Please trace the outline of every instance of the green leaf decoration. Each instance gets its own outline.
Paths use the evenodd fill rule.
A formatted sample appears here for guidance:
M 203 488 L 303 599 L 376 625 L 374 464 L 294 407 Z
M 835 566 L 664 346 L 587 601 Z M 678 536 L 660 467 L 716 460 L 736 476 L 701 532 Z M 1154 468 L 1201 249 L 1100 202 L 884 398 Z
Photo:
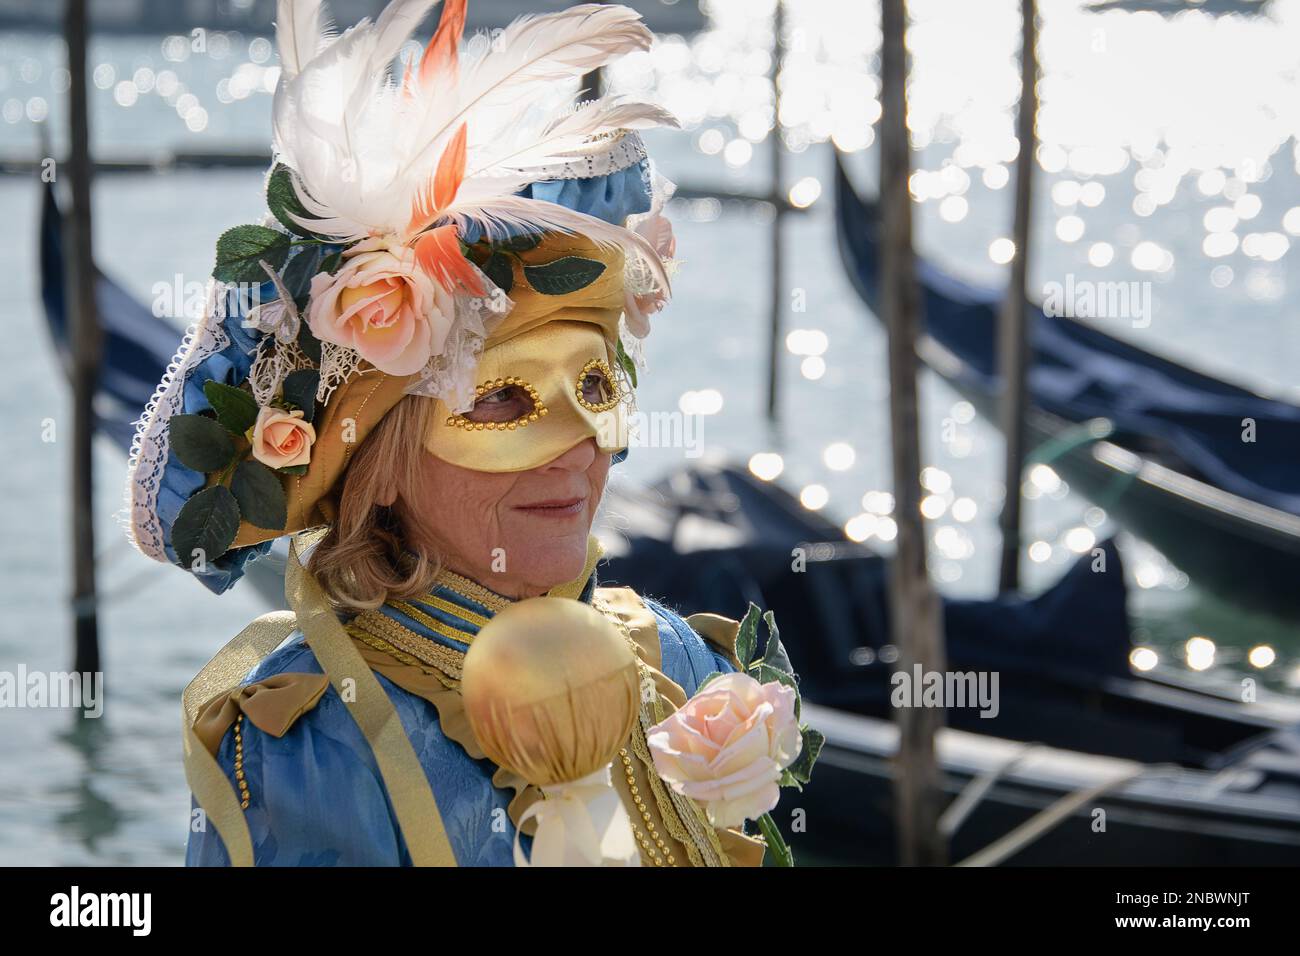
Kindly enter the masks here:
M 301 465 L 289 466 L 282 467 L 274 470 L 282 474 L 297 476 L 301 476 L 306 474 L 309 466 L 306 463 Z
M 539 265 L 524 265 L 524 273 L 529 283 L 535 291 L 547 295 L 565 295 L 587 286 L 596 280 L 605 270 L 605 264 L 601 261 L 574 256 L 566 256 L 551 262 Z
M 342 260 L 343 250 L 339 250 L 325 257 L 321 262 L 319 271 L 323 271 L 333 275 L 337 270 Z
M 267 181 L 266 197 L 268 208 L 274 217 L 289 230 L 296 235 L 304 237 L 318 237 L 318 234 L 294 221 L 290 213 L 309 219 L 316 219 L 303 206 L 294 188 L 293 181 L 293 172 L 285 164 L 277 164 Z
M 234 435 L 241 436 L 255 424 L 259 410 L 257 404 L 252 395 L 242 389 L 209 379 L 204 385 L 204 393 L 216 413 L 218 422 L 228 431 Z
M 312 333 L 304 320 L 299 326 L 298 341 L 299 348 L 305 356 L 317 366 L 321 364 L 322 357 L 321 352 L 321 343 Z
M 238 532 L 240 517 L 238 504 L 231 490 L 221 485 L 214 485 L 199 492 L 189 499 L 181 509 L 172 527 L 171 542 L 181 567 L 190 568 L 200 556 L 205 563 L 216 560 L 230 548 Z
M 285 287 L 297 304 L 300 300 L 305 304 L 310 288 L 312 277 L 319 271 L 320 259 L 319 250 L 312 248 L 307 248 L 299 251 L 290 258 L 281 278 Z
M 314 369 L 302 369 L 289 374 L 283 382 L 282 394 L 285 401 L 304 412 L 304 421 L 313 422 L 316 405 L 316 397 L 319 380 L 319 371 Z
M 255 225 L 241 225 L 228 230 L 220 236 L 217 242 L 216 265 L 212 274 L 220 281 L 239 283 L 260 283 L 268 281 L 268 277 L 260 262 L 265 261 L 277 272 L 283 268 L 290 250 L 290 237 L 271 228 Z
M 235 447 L 229 431 L 215 419 L 203 415 L 187 414 L 172 416 L 169 422 L 169 446 L 182 464 L 199 472 L 209 473 L 221 470 L 229 464 L 235 455 Z
M 513 270 L 511 261 L 507 256 L 499 252 L 494 252 L 481 267 L 485 275 L 507 295 L 511 290 L 513 285 Z
M 745 615 L 740 625 L 736 640 L 736 655 L 743 668 L 748 672 L 756 650 L 757 638 L 757 625 L 760 618 L 759 608 L 751 602 Z
M 240 513 L 244 520 L 260 528 L 271 530 L 283 530 L 287 520 L 287 501 L 280 478 L 273 469 L 251 458 L 244 461 L 236 468 L 231 485 L 231 490 L 238 504 Z
M 714 671 L 704 677 L 697 685 L 695 693 L 699 693 L 705 689 L 706 685 L 714 680 L 723 676 L 722 672 Z
M 780 640 L 777 626 L 772 612 L 768 611 L 763 614 L 763 619 L 768 631 L 768 636 L 763 659 L 764 663 L 788 674 L 794 675 L 794 670 L 787 652 Z
M 621 338 L 616 343 L 616 359 L 627 375 L 633 388 L 637 388 L 637 373 L 635 361 L 627 354 L 623 346 Z
M 521 235 L 509 238 L 499 243 L 498 247 L 506 251 L 518 253 L 530 250 L 538 246 L 542 240 L 542 235 L 538 233 L 526 233 Z
M 799 756 L 791 766 L 787 768 L 787 772 L 802 784 L 806 784 L 810 782 L 813 767 L 825 743 L 826 738 L 822 733 L 811 727 L 803 726 L 801 732 L 803 741 L 802 748 Z
M 798 696 L 798 685 L 793 675 L 761 662 L 757 662 L 749 668 L 748 673 L 760 683 L 764 684 L 774 682 L 778 682 L 793 689 Z M 798 699 L 796 695 L 796 716 L 798 716 Z

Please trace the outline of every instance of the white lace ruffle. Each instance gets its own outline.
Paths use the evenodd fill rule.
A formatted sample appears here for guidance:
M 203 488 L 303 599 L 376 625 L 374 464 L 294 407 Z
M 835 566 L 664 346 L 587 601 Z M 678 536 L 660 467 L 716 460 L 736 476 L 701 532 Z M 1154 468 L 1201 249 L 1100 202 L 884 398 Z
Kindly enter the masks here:
M 420 395 L 443 400 L 453 412 L 462 413 L 471 409 L 475 401 L 476 371 L 485 340 L 515 305 L 504 293 L 479 272 L 486 287 L 494 290 L 496 294 L 487 296 L 456 295 L 454 318 L 442 352 L 432 357 L 415 381 L 405 389 L 406 393 Z
M 165 562 L 169 560 L 165 552 L 163 532 L 157 516 L 157 497 L 168 455 L 168 421 L 182 410 L 185 379 L 190 371 L 209 356 L 227 347 L 231 342 L 222 325 L 230 286 L 212 279 L 209 283 L 203 314 L 187 331 L 176 354 L 136 425 L 137 429 L 129 453 L 124 512 L 121 517 L 128 538 L 134 546 L 148 557 Z
M 301 350 L 296 341 L 282 342 L 277 339 L 272 345 L 264 346 L 251 366 L 248 379 L 254 399 L 259 407 L 264 407 L 278 394 L 285 378 L 293 372 L 314 367 L 309 359 Z
M 326 403 L 335 389 L 349 380 L 357 371 L 362 361 L 360 354 L 354 349 L 334 343 L 321 341 L 321 359 L 319 380 L 316 398 L 317 402 Z

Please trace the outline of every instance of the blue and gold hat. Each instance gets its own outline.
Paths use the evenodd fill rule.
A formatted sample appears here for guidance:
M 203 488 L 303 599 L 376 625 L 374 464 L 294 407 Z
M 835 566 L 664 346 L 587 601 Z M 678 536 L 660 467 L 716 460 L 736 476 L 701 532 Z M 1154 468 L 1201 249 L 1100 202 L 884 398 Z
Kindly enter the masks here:
M 656 173 L 637 130 L 677 123 L 659 107 L 612 96 L 574 107 L 557 98 L 557 88 L 625 53 L 649 48 L 652 36 L 632 9 L 593 4 L 515 21 L 489 44 L 476 38 L 460 50 L 466 0 L 447 0 L 437 31 L 421 55 L 401 58 L 401 79 L 392 70 L 433 1 L 393 0 L 373 24 L 365 20 L 335 36 L 320 2 L 281 0 L 276 27 L 282 69 L 273 105 L 274 163 L 266 182 L 267 218 L 220 235 L 208 301 L 138 424 L 128 483 L 130 538 L 148 556 L 185 567 L 218 594 L 230 587 L 250 561 L 283 535 L 331 523 L 350 454 L 404 395 L 421 394 L 441 403 L 443 424 L 455 423 L 496 380 L 480 381 L 479 368 L 497 347 L 524 342 L 544 327 L 575 323 L 598 330 L 608 352 L 588 361 L 611 371 L 613 398 L 627 398 L 648 317 L 667 301 L 673 245 L 671 229 L 660 211 L 672 187 Z M 591 406 L 578 391 L 578 413 Z

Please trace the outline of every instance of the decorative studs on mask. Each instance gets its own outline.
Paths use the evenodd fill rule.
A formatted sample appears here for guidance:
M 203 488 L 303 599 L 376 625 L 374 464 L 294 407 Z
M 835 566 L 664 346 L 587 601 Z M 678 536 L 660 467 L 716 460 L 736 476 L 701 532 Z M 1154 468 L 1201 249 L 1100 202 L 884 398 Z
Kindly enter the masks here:
M 622 391 L 609 365 L 602 360 L 592 359 L 586 363 L 576 379 L 575 396 L 581 407 L 593 412 L 603 412 L 614 408 L 622 398 Z M 587 380 L 594 372 L 600 372 L 601 392 L 608 397 L 598 401 L 592 401 L 586 390 Z
M 517 377 L 511 376 L 488 381 L 476 387 L 477 398 L 474 408 L 467 413 L 449 416 L 445 421 L 446 426 L 462 428 L 468 430 L 515 430 L 538 420 L 549 412 L 535 387 Z M 512 412 L 509 401 L 514 401 L 516 407 L 526 407 L 526 409 L 504 420 L 489 420 L 488 415 Z M 493 405 L 501 411 L 494 411 Z

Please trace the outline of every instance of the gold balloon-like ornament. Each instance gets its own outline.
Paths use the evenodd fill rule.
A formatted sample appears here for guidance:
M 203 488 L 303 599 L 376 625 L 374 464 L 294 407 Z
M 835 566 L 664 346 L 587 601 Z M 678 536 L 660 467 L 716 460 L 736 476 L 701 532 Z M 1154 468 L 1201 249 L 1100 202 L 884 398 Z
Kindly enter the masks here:
M 461 690 L 469 723 L 484 753 L 496 764 L 515 771 L 539 788 L 576 781 L 608 766 L 628 738 L 637 715 L 639 680 L 634 654 L 615 626 L 593 607 L 571 598 L 539 597 L 520 601 L 499 612 L 477 633 L 463 663 Z

